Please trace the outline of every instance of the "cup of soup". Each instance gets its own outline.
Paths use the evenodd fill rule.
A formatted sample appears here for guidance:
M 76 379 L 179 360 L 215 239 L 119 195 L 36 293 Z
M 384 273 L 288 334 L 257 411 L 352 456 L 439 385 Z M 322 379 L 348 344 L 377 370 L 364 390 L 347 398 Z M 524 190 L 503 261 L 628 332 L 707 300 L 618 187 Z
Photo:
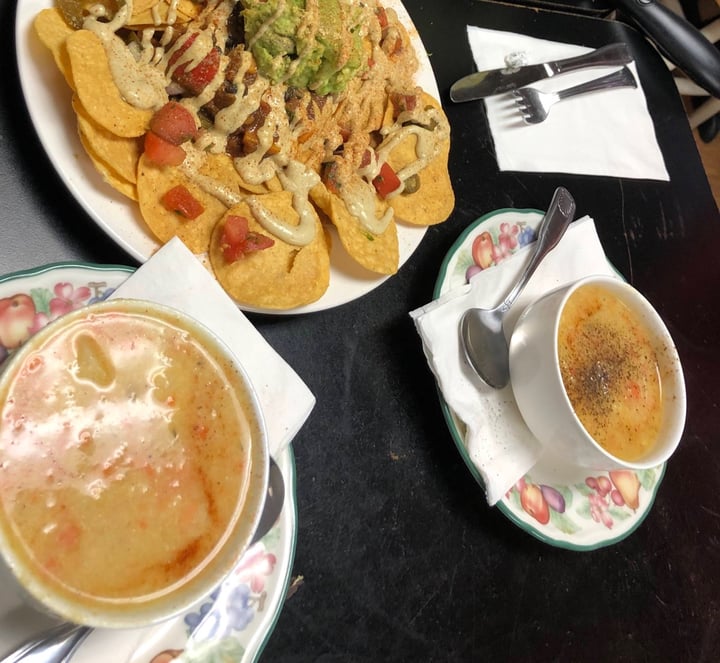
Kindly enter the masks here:
M 114 299 L 71 312 L 43 328 L 5 362 L 0 379 L 0 549 L 7 573 L 35 605 L 62 619 L 98 627 L 132 627 L 152 624 L 181 612 L 211 592 L 233 566 L 251 540 L 261 514 L 267 487 L 269 458 L 263 417 L 251 384 L 232 352 L 207 328 L 179 311 L 140 300 Z
M 685 384 L 677 351 L 665 324 L 649 302 L 632 286 L 611 276 L 590 276 L 550 292 L 530 305 L 519 318 L 510 339 L 510 362 L 511 384 L 520 413 L 531 431 L 544 446 L 569 463 L 595 469 L 646 469 L 665 462 L 676 449 L 684 428 L 686 412 Z

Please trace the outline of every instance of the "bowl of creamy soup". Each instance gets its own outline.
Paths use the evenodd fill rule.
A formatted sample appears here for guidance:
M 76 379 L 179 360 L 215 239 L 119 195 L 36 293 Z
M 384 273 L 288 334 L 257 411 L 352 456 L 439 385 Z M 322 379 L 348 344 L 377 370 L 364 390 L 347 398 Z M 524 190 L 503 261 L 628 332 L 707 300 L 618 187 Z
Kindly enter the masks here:
M 519 318 L 510 339 L 510 367 L 512 388 L 520 413 L 531 431 L 546 448 L 571 464 L 598 469 L 628 468 L 639 469 L 653 467 L 667 460 L 679 444 L 685 424 L 686 396 L 682 369 L 676 347 L 662 319 L 645 297 L 623 280 L 607 276 L 591 276 L 554 290 L 530 305 Z
M 71 312 L 43 328 L 7 360 L 0 378 L 0 545 L 5 571 L 34 603 L 60 618 L 97 627 L 134 627 L 150 624 L 177 614 L 213 591 L 250 543 L 263 507 L 267 485 L 269 456 L 262 413 L 249 380 L 233 353 L 204 326 L 179 311 L 140 300 L 114 299 Z

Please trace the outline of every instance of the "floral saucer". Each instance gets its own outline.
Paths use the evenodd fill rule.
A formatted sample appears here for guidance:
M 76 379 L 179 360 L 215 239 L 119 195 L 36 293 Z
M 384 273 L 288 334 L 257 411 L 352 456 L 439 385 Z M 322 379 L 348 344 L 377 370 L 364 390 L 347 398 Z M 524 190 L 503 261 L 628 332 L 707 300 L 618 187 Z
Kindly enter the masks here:
M 544 456 L 496 505 L 508 518 L 526 532 L 551 545 L 572 550 L 591 550 L 610 545 L 625 538 L 639 526 L 649 512 L 665 471 L 665 465 L 642 471 L 612 471 L 600 472 L 566 464 L 559 459 Z M 543 213 L 536 210 L 524 209 L 501 209 L 482 216 L 466 229 L 451 248 L 441 266 L 434 293 L 435 299 L 452 289 L 463 285 L 478 271 L 491 268 L 534 240 Z M 464 461 L 477 481 L 482 485 L 482 479 L 467 451 L 464 440 L 465 426 L 440 396 L 442 409 L 453 439 Z
M 186 613 L 153 627 L 118 631 L 103 629 L 94 630 L 73 656 L 73 663 L 93 663 L 100 660 L 109 663 L 167 663 L 172 660 L 187 663 L 212 663 L 229 660 L 239 663 L 253 663 L 258 660 L 278 618 L 288 591 L 297 535 L 297 523 L 294 455 L 289 444 L 275 459 L 283 473 L 286 497 L 282 512 L 276 524 L 264 538 L 252 546 L 238 562 L 232 572 L 237 584 L 234 601 L 225 615 L 213 615 L 218 625 L 211 641 L 188 643 L 189 635 L 197 624 L 213 609 L 211 597 L 199 603 Z M 0 277 L 0 365 L 23 342 L 50 321 L 69 311 L 108 297 L 133 271 L 130 267 L 67 263 L 57 263 Z M 51 625 L 46 617 L 24 605 L 20 599 L 3 592 L 0 596 L 0 656 L 11 651 L 26 639 L 40 633 Z

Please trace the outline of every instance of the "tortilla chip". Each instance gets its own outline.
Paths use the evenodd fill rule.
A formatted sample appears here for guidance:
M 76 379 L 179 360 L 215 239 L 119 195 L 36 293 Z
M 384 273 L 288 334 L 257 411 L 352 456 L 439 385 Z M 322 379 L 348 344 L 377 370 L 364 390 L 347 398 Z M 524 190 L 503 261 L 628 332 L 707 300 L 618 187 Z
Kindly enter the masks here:
M 425 226 L 440 223 L 446 220 L 454 208 L 455 198 L 448 170 L 448 164 L 450 141 L 446 139 L 440 147 L 439 153 L 418 173 L 420 187 L 413 193 L 392 196 L 388 201 L 395 212 L 395 219 L 413 225 Z M 409 134 L 389 154 L 387 162 L 397 172 L 417 159 L 416 148 L 418 137 L 414 134 Z M 419 103 L 441 109 L 440 104 L 430 95 L 424 93 Z
M 397 272 L 399 263 L 399 250 L 396 224 L 392 219 L 386 229 L 381 235 L 374 235 L 362 227 L 357 219 L 351 215 L 342 199 L 329 191 L 325 185 L 321 182 L 311 189 L 310 195 L 312 200 L 330 219 L 337 230 L 341 242 L 348 253 L 358 264 L 375 273 L 390 275 Z
M 95 162 L 99 160 L 118 177 L 126 181 L 135 184 L 137 177 L 137 167 L 142 148 L 142 140 L 138 138 L 126 138 L 118 136 L 96 123 L 83 107 L 75 94 L 72 101 L 73 108 L 77 116 L 79 131 L 86 149 Z
M 288 309 L 312 303 L 324 294 L 329 284 L 330 263 L 328 242 L 320 221 L 316 215 L 316 232 L 312 243 L 302 247 L 289 244 L 273 236 L 257 222 L 248 204 L 244 202 L 230 208 L 213 233 L 209 254 L 211 264 L 216 277 L 225 290 L 240 304 L 251 307 L 274 309 Z M 225 261 L 221 245 L 224 221 L 230 214 L 247 218 L 250 231 L 272 237 L 275 243 L 272 247 L 251 253 L 230 264 Z M 288 222 L 299 223 L 299 218 L 292 205 L 292 195 L 287 191 L 258 196 L 257 200 L 274 214 Z
M 136 108 L 123 99 L 118 88 L 114 83 L 105 49 L 99 37 L 90 31 L 84 29 L 73 32 L 66 41 L 75 89 L 83 106 L 93 120 L 114 134 L 124 137 L 135 137 L 143 135 L 147 130 L 152 114 L 151 110 Z
M 126 180 L 118 175 L 111 167 L 96 156 L 92 150 L 92 145 L 89 144 L 83 134 L 79 132 L 79 137 L 82 144 L 96 169 L 104 179 L 104 181 L 121 194 L 134 201 L 138 200 L 137 189 L 135 183 Z
M 389 105 L 386 94 L 379 91 L 384 88 L 385 81 L 379 80 L 373 81 L 373 87 L 368 87 L 368 82 L 356 77 L 350 82 L 344 99 L 340 102 L 337 112 L 337 120 L 340 125 L 345 127 L 352 133 L 360 132 L 365 134 L 381 128 L 384 124 L 384 120 Z
M 406 194 L 402 193 L 389 199 L 389 203 L 395 212 L 395 217 L 398 221 L 420 226 L 434 225 L 445 221 L 453 211 L 455 204 L 455 198 L 448 172 L 447 163 L 449 153 L 450 143 L 446 141 L 440 152 L 423 170 L 418 173 L 419 181 L 419 188 L 414 193 Z M 414 154 L 417 137 L 411 135 L 406 138 L 388 158 L 388 163 L 397 173 L 402 167 L 403 162 L 406 163 L 401 152 L 405 149 L 411 150 Z
M 208 152 L 204 154 L 203 164 L 200 170 L 201 173 L 215 180 L 223 186 L 229 188 L 235 195 L 244 195 L 248 193 L 261 194 L 265 194 L 270 190 L 267 184 L 254 185 L 245 181 L 236 169 L 232 159 L 227 153 L 216 153 Z
M 151 163 L 143 154 L 139 161 L 137 175 L 138 200 L 142 216 L 149 228 L 162 244 L 175 236 L 179 237 L 191 251 L 197 254 L 206 252 L 214 227 L 224 214 L 227 208 L 217 199 L 208 194 L 190 180 L 177 168 L 159 167 Z M 186 219 L 180 215 L 165 208 L 160 199 L 166 192 L 178 185 L 185 186 L 194 198 L 204 206 L 204 212 L 194 219 Z
M 161 0 L 133 0 L 133 12 L 132 17 L 140 13 L 151 10 L 155 5 L 166 4 Z
M 152 2 L 139 2 L 135 0 L 132 17 L 125 26 L 133 29 L 145 27 L 153 27 L 156 25 L 164 25 L 168 23 L 172 0 L 152 0 Z M 190 0 L 179 0 L 175 9 L 175 18 L 173 24 L 176 27 L 180 25 L 184 25 L 198 16 L 200 12 L 200 4 L 195 3 Z M 154 15 L 156 13 L 158 19 L 157 24 Z
M 75 4 L 79 4 L 83 14 L 87 14 L 90 8 L 97 5 L 101 5 L 105 8 L 106 16 L 113 17 L 121 7 L 125 4 L 125 0 L 74 0 Z M 133 0 L 133 12 L 131 18 L 140 13 L 152 10 L 155 5 L 164 4 L 170 0 Z
M 56 65 L 70 87 L 74 88 L 70 61 L 66 46 L 66 40 L 75 31 L 65 21 L 58 8 L 54 7 L 42 10 L 36 17 L 33 25 L 40 41 L 50 50 Z

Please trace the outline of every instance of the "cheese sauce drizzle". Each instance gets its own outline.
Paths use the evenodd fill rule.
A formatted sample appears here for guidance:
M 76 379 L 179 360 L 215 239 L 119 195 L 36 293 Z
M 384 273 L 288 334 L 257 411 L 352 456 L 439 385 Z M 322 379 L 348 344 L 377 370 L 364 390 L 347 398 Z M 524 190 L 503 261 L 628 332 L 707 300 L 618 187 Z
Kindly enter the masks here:
M 287 11 L 287 0 L 278 0 L 276 9 L 249 40 L 239 58 L 239 67 L 231 82 L 238 89 L 231 103 L 217 111 L 211 124 L 201 121 L 201 108 L 211 102 L 224 83 L 230 58 L 222 52 L 228 40 L 228 25 L 236 0 L 209 1 L 198 17 L 187 25 L 184 33 L 175 37 L 179 0 L 171 0 L 167 6 L 167 18 L 163 21 L 158 4 L 150 11 L 155 28 L 139 30 L 139 38 L 126 44 L 117 34 L 133 14 L 133 0 L 127 0 L 109 21 L 104 5 L 93 5 L 82 26 L 96 34 L 104 44 L 114 81 L 124 99 L 136 108 L 157 110 L 169 100 L 168 90 L 179 67 L 188 72 L 198 66 L 212 49 L 220 48 L 220 68 L 198 96 L 183 96 L 181 101 L 203 127 L 194 146 L 185 146 L 187 157 L 180 169 L 203 190 L 229 207 L 245 199 L 259 223 L 269 232 L 292 245 L 304 246 L 314 239 L 317 229 L 309 191 L 321 180 L 315 171 L 296 160 L 290 150 L 315 122 L 326 121 L 348 101 L 342 94 L 328 97 L 291 123 L 285 104 L 286 83 L 312 54 L 319 27 L 320 0 L 306 0 L 304 16 L 297 30 L 296 41 L 299 50 L 277 85 L 260 75 L 246 76 L 256 66 L 250 49 Z M 391 126 L 382 130 L 382 142 L 373 153 L 370 163 L 342 181 L 339 193 L 349 212 L 367 232 L 377 236 L 384 233 L 393 217 L 393 208 L 380 203 L 372 183 L 394 148 L 409 136 L 415 136 L 415 159 L 397 173 L 402 185 L 386 197 L 402 195 L 406 180 L 421 171 L 439 152 L 440 144 L 449 138 L 449 126 L 443 113 L 431 108 L 402 112 Z M 257 149 L 232 159 L 237 171 L 248 184 L 263 185 L 277 176 L 284 190 L 292 193 L 293 206 L 300 220 L 296 226 L 281 219 L 264 207 L 255 196 L 246 197 L 219 181 L 200 172 L 205 152 L 224 153 L 228 137 L 265 103 L 270 108 L 257 132 Z M 370 115 L 378 89 L 384 91 L 377 81 L 405 81 L 410 75 L 394 64 L 387 53 L 404 37 L 393 25 L 381 30 L 377 20 L 360 22 L 361 35 L 369 42 L 369 59 L 377 74 L 352 85 L 360 114 Z M 351 56 L 351 26 L 357 19 L 346 12 L 341 15 L 344 38 L 334 69 L 339 72 Z M 328 135 L 321 159 L 329 159 L 341 140 Z M 354 10 L 372 12 L 372 7 L 363 6 Z M 162 24 L 162 33 L 157 39 L 155 34 Z
M 106 51 L 112 77 L 122 96 L 129 104 L 141 109 L 156 109 L 162 106 L 167 99 L 165 76 L 154 67 L 135 58 L 132 52 L 121 38 L 115 33 L 126 24 L 133 12 L 133 0 L 127 0 L 108 23 L 98 20 L 105 17 L 107 12 L 103 5 L 95 5 L 90 8 L 89 15 L 83 22 L 83 28 L 91 31 L 99 37 Z
M 309 191 L 321 180 L 317 174 L 297 161 L 291 160 L 284 169 L 277 173 L 284 190 L 292 193 L 293 206 L 299 217 L 298 225 L 293 225 L 271 213 L 254 197 L 249 197 L 247 201 L 257 221 L 269 232 L 290 244 L 301 246 L 309 244 L 314 238 L 316 233 L 316 217 L 309 199 Z

